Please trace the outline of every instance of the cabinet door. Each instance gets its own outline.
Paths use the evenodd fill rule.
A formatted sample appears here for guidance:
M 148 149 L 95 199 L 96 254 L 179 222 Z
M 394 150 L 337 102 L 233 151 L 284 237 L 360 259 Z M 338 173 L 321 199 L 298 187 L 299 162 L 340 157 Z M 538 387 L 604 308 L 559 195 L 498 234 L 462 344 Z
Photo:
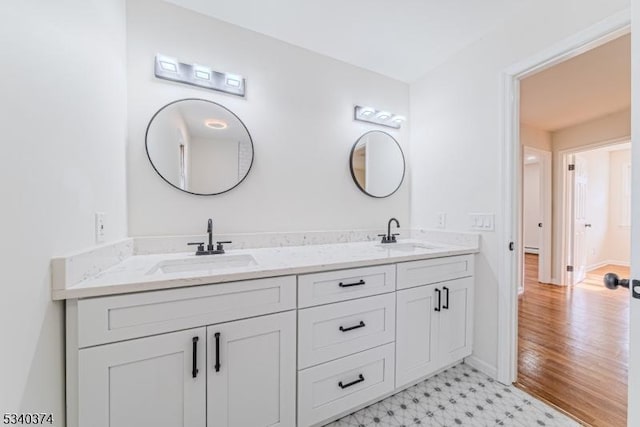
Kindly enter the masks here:
M 296 350 L 295 346 L 296 328 L 296 318 L 295 311 L 265 316 L 207 327 L 208 346 L 207 377 L 207 427 L 262 427 L 266 426 L 291 427 L 295 426 L 295 400 Z
M 438 307 L 436 285 L 431 285 L 397 291 L 396 349 L 396 388 L 416 382 L 436 370 L 438 366 L 437 353 L 437 340 L 439 313 L 434 309 Z
M 439 348 L 440 365 L 445 366 L 469 356 L 472 352 L 473 338 L 473 278 L 464 278 L 441 283 L 440 287 L 442 291 L 442 309 L 440 313 Z
M 138 427 L 143 426 L 166 427 L 204 427 L 206 422 L 206 407 L 205 328 L 200 328 L 84 349 L 79 350 L 79 425 L 99 427 Z

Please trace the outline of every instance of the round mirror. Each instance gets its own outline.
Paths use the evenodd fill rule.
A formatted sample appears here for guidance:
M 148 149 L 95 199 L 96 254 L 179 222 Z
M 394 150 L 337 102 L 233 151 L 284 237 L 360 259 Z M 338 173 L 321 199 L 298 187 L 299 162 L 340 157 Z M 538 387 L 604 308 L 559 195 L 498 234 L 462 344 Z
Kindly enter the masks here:
M 401 147 L 391 135 L 381 131 L 371 131 L 362 135 L 356 142 L 351 150 L 350 161 L 351 174 L 359 189 L 370 196 L 378 198 L 388 197 L 397 191 L 403 181 L 405 172 L 405 160 Z
M 146 130 L 146 151 L 153 168 L 169 184 L 185 192 L 200 195 L 211 195 L 223 193 L 232 189 L 241 183 L 248 174 L 253 162 L 254 151 L 251 137 L 245 125 L 235 114 L 223 106 L 213 102 L 201 99 L 183 99 L 171 103 L 163 107 L 152 118 Z

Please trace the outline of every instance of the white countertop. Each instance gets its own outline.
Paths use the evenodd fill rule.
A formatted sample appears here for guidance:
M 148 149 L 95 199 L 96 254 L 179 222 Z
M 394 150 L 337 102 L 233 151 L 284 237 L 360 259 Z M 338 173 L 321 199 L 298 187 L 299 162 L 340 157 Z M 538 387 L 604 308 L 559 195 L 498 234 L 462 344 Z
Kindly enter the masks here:
M 221 255 L 196 256 L 190 253 L 139 255 L 130 256 L 112 267 L 105 270 L 70 287 L 53 290 L 53 299 L 73 299 L 165 289 L 278 276 L 291 275 L 410 261 L 474 253 L 479 251 L 478 246 L 463 246 L 439 243 L 432 243 L 421 240 L 403 240 L 398 244 L 381 245 L 377 242 L 360 242 L 230 250 Z M 225 257 L 236 258 L 240 255 L 251 256 L 255 259 L 255 264 L 239 266 L 167 273 L 153 272 L 158 264 L 164 262 L 189 262 L 198 260 L 213 259 L 222 261 Z M 413 248 L 401 250 L 403 243 L 416 243 L 434 246 L 434 248 Z

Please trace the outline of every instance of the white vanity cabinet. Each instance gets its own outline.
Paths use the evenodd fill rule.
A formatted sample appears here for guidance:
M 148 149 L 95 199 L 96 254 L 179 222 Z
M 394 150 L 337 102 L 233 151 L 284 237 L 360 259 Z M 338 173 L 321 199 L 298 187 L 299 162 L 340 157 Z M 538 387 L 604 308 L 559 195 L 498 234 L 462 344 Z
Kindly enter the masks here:
M 145 427 L 260 427 L 264 426 L 295 427 L 296 359 L 296 276 L 277 277 L 195 287 L 67 301 L 67 423 L 68 427 Z
M 418 382 L 472 354 L 474 255 L 456 255 L 404 262 L 344 269 L 293 275 L 97 297 L 66 300 L 67 351 L 67 427 L 319 427 Z
M 207 427 L 233 427 L 254 426 L 295 427 L 296 374 L 295 367 L 296 343 L 296 315 L 294 311 L 264 316 L 207 327 L 207 345 L 209 357 L 207 363 Z
M 414 384 L 443 368 L 470 355 L 472 351 L 473 313 L 473 256 L 459 256 L 398 264 L 398 287 L 408 288 L 397 291 L 396 382 L 397 388 Z
M 331 419 L 390 393 L 394 389 L 395 325 L 396 320 L 395 303 L 395 264 L 317 273 L 299 276 L 298 283 L 299 306 L 306 307 L 298 309 L 298 427 L 318 426 Z
M 84 349 L 79 352 L 79 385 L 78 392 L 79 425 L 97 427 L 137 427 L 141 426 L 168 427 L 204 427 L 206 423 L 205 390 L 206 385 L 205 356 L 205 327 L 127 341 Z

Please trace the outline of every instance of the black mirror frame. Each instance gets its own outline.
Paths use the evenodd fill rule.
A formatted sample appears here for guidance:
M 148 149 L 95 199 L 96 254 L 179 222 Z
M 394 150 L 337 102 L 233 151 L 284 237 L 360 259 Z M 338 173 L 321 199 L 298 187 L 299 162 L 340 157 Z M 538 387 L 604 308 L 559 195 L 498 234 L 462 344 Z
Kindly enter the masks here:
M 226 107 L 216 102 L 207 99 L 199 98 L 185 98 L 170 102 L 159 109 L 151 118 L 147 126 L 145 133 L 145 149 L 149 162 L 157 174 L 169 185 L 182 192 L 198 196 L 210 196 L 223 194 L 232 190 L 242 183 L 248 176 L 253 166 L 255 155 L 255 151 L 252 137 L 248 129 L 242 120 L 232 111 Z M 148 135 L 151 125 L 158 114 L 166 108 L 172 105 L 184 101 L 202 101 L 210 103 L 222 108 L 227 111 L 239 121 L 247 133 L 252 151 L 252 156 L 250 165 L 242 179 L 237 182 L 234 186 L 220 192 L 214 193 L 197 193 L 185 190 L 175 185 L 169 181 L 160 173 L 151 159 L 148 146 Z
M 380 199 L 389 197 L 396 193 L 403 183 L 406 172 L 406 161 L 403 150 L 397 140 L 393 136 L 386 132 L 379 130 L 372 130 L 366 132 L 359 137 L 353 145 L 350 153 L 349 160 L 349 165 L 352 178 L 358 189 L 368 196 L 374 198 Z M 387 136 L 396 144 L 401 154 L 403 163 L 403 171 L 401 179 L 398 185 L 392 192 L 388 194 L 383 196 L 379 196 L 373 195 L 367 192 L 360 184 L 357 180 L 354 172 L 353 165 L 353 159 L 354 153 L 359 142 L 362 138 L 369 134 L 375 132 L 384 134 Z

